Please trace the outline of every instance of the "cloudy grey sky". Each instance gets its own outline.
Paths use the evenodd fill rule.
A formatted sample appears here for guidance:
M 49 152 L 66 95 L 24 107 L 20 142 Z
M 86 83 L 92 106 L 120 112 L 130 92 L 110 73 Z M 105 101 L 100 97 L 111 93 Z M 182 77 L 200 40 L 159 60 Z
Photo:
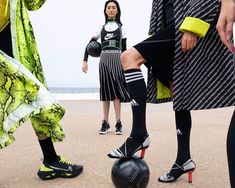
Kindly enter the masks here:
M 98 27 L 104 23 L 104 16 L 103 12 L 105 0 L 87 0 L 83 1 L 77 0 L 68 0 L 64 1 L 60 0 L 48 0 L 43 7 L 37 11 L 30 12 L 30 15 L 33 26 L 42 62 L 49 87 L 99 87 L 98 74 L 98 58 L 89 57 L 89 69 L 87 74 L 82 73 L 81 68 L 85 46 L 96 31 Z M 148 35 L 148 31 L 151 9 L 152 0 L 137 1 L 135 0 L 119 0 L 122 13 L 121 19 L 127 31 L 127 47 L 130 47 L 146 38 Z M 143 69 L 144 74 L 147 72 L 143 66 Z

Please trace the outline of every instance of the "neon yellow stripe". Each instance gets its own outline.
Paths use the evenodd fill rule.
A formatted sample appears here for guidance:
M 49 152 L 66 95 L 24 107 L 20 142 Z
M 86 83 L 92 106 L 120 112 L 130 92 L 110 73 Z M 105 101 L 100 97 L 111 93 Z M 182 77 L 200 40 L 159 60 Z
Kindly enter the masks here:
M 188 31 L 196 34 L 200 37 L 204 37 L 209 29 L 210 25 L 210 24 L 200 19 L 192 17 L 186 17 L 180 27 L 179 30 L 182 32 Z
M 6 0 L 6 4 L 4 16 L 6 17 L 8 13 L 9 0 Z
M 54 170 L 46 167 L 44 166 L 46 165 L 42 165 L 41 164 L 40 171 L 49 172 Z

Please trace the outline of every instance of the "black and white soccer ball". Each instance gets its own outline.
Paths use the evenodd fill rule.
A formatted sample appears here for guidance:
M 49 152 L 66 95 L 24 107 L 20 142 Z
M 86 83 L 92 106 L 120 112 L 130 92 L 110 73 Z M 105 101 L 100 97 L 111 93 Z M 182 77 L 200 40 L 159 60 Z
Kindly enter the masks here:
M 133 157 L 129 159 L 120 159 L 116 160 L 112 167 L 111 174 L 112 181 L 113 183 L 116 188 L 143 188 L 147 187 L 149 180 L 150 173 L 149 168 L 147 164 L 144 160 L 134 156 L 135 157 Z

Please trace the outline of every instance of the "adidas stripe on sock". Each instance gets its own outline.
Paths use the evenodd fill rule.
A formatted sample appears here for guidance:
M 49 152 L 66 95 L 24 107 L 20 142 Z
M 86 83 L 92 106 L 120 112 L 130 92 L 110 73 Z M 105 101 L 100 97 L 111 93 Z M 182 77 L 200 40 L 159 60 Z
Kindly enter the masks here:
M 133 117 L 132 131 L 130 136 L 138 140 L 140 140 L 147 135 L 146 124 L 146 117 L 145 119 L 146 113 L 146 103 L 147 95 L 146 86 L 142 73 L 140 69 L 130 69 L 125 71 L 125 77 L 129 93 L 131 100 L 132 111 Z

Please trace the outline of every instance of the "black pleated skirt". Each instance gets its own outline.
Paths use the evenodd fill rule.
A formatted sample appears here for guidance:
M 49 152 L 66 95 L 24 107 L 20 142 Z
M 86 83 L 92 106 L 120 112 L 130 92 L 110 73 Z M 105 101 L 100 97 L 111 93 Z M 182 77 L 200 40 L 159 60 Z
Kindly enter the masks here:
M 103 50 L 101 54 L 99 66 L 99 70 L 100 90 L 100 100 L 103 101 L 112 101 L 116 99 L 118 99 L 122 102 L 129 102 L 129 95 L 127 89 L 127 87 L 124 76 L 124 71 L 121 65 L 120 59 L 121 51 L 119 50 Z

